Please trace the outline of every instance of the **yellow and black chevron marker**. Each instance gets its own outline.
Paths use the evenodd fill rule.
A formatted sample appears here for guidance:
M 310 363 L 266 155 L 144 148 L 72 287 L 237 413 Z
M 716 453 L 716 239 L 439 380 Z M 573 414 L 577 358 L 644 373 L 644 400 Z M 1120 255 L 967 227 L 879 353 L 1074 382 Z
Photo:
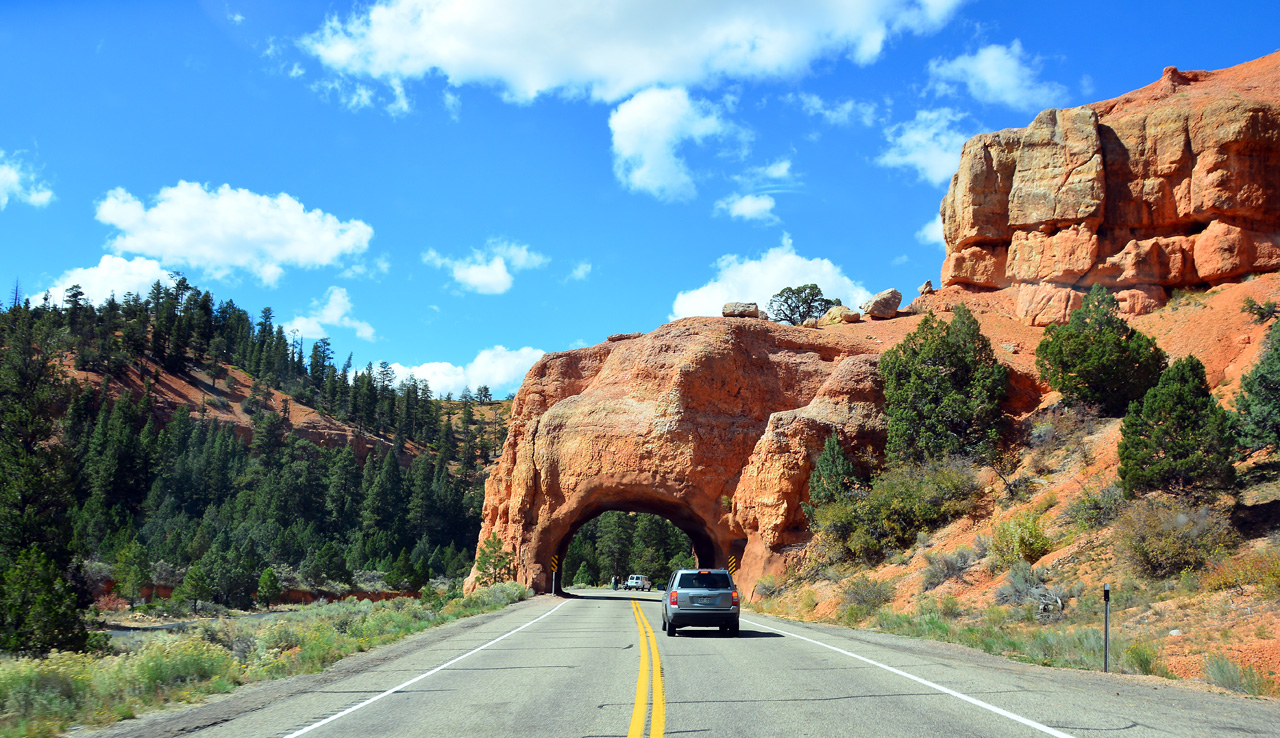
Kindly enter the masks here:
M 728 570 L 731 574 L 735 573 L 738 566 L 738 562 L 736 556 L 731 555 L 728 560 Z
M 558 556 L 552 555 L 551 560 L 550 567 L 552 572 L 558 572 Z

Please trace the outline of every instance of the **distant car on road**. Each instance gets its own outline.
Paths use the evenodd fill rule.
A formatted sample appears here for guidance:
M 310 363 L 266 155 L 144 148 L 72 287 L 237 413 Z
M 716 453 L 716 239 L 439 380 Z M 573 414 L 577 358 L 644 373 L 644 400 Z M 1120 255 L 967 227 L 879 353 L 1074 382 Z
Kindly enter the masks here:
M 628 580 L 623 584 L 623 589 L 628 590 L 639 590 L 648 591 L 652 589 L 652 584 L 649 578 L 642 575 L 634 574 L 629 576 Z
M 675 636 L 678 628 L 687 626 L 716 627 L 731 637 L 739 633 L 740 600 L 739 593 L 730 573 L 724 569 L 701 570 L 693 569 L 681 569 L 673 573 L 667 587 L 668 593 L 663 599 L 662 616 L 662 628 L 670 638 Z

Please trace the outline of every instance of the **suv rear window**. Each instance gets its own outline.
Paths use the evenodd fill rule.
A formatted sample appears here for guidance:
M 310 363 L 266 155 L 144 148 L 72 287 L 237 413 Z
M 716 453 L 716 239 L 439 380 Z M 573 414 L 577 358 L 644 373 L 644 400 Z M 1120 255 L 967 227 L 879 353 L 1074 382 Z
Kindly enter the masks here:
M 729 576 L 724 573 L 701 573 L 690 572 L 681 575 L 677 587 L 685 589 L 730 589 L 732 585 Z

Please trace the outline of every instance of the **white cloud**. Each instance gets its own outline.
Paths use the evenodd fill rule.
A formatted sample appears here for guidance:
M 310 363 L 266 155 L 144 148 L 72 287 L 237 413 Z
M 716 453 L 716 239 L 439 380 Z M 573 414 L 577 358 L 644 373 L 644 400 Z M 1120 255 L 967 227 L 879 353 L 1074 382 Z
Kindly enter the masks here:
M 1086 74 L 1081 77 L 1079 85 L 1082 96 L 1089 97 L 1093 95 L 1095 91 L 1095 84 L 1091 75 Z
M 865 103 L 847 99 L 837 103 L 828 103 L 818 95 L 811 93 L 801 93 L 795 96 L 787 95 L 787 101 L 797 104 L 808 115 L 822 118 L 828 125 L 847 125 L 851 120 L 855 120 L 866 126 L 872 125 L 875 120 L 876 105 L 872 103 Z
M 391 365 L 398 378 L 403 380 L 411 376 L 428 381 L 434 394 L 441 396 L 447 393 L 460 394 L 464 388 L 476 389 L 483 385 L 488 386 L 496 397 L 517 388 L 529 370 L 544 354 L 542 350 L 528 347 L 512 350 L 499 345 L 479 351 L 475 359 L 463 367 L 446 362 L 432 362 L 410 367 L 395 363 Z
M 526 102 L 551 91 L 612 102 L 651 86 L 710 85 L 721 79 L 757 80 L 795 77 L 806 72 L 815 60 L 844 55 L 863 65 L 876 59 L 888 39 L 904 33 L 928 33 L 945 25 L 962 0 L 818 0 L 783 4 L 766 0 L 707 0 L 692 3 L 675 0 L 621 0 L 603 3 L 591 0 L 381 0 L 343 19 L 330 15 L 320 29 L 299 40 L 300 46 L 337 72 L 387 81 L 441 75 L 453 86 L 475 83 L 496 85 L 509 100 Z
M 327 291 L 323 302 L 313 299 L 311 312 L 304 316 L 296 316 L 282 326 L 287 335 L 296 329 L 303 338 L 320 338 L 330 335 L 325 326 L 350 328 L 361 339 L 368 341 L 375 341 L 375 330 L 371 324 L 351 317 L 353 305 L 345 288 L 331 286 Z
M 950 60 L 934 59 L 928 64 L 932 88 L 944 92 L 953 92 L 953 85 L 961 84 L 966 87 L 970 95 L 980 102 L 1002 104 L 1018 110 L 1033 111 L 1061 105 L 1067 96 L 1067 88 L 1055 82 L 1038 80 L 1040 65 L 1038 58 L 1031 58 L 1025 53 L 1019 40 L 1015 40 L 1007 46 L 996 44 L 986 46 L 971 54 L 963 55 Z
M 775 204 L 774 198 L 766 194 L 732 194 L 716 202 L 714 209 L 715 214 L 726 213 L 733 218 L 751 221 L 759 221 L 763 223 L 772 224 L 780 221 L 773 212 Z
M 338 275 L 344 278 L 358 278 L 367 277 L 372 278 L 387 274 L 390 269 L 390 262 L 388 257 L 385 253 L 378 256 L 370 263 L 363 260 L 354 262 Z
M 906 264 L 910 261 L 910 257 L 906 254 L 902 254 L 892 259 L 891 264 L 894 266 L 898 266 Z
M 442 92 L 442 103 L 450 117 L 454 122 L 458 122 L 460 118 L 461 102 L 461 97 L 457 94 L 447 89 Z
M 213 191 L 198 183 L 181 181 L 175 186 L 162 188 L 150 208 L 122 188 L 113 189 L 97 204 L 96 219 L 119 230 L 106 246 L 117 254 L 130 253 L 153 257 L 169 268 L 184 266 L 198 268 L 216 279 L 230 278 L 240 270 L 251 272 L 263 285 L 274 286 L 289 266 L 313 268 L 337 264 L 345 257 L 366 251 L 374 229 L 359 220 L 343 221 L 318 209 L 307 211 L 301 203 L 284 192 L 274 196 L 257 194 L 245 189 L 234 189 L 225 184 Z
M 299 63 L 295 62 L 290 69 L 287 75 L 292 78 L 297 78 L 302 76 L 305 74 L 305 70 Z
M 228 20 L 235 25 L 240 25 L 244 22 L 245 18 L 240 12 L 233 12 L 228 8 L 226 12 L 226 16 Z
M 945 242 L 942 219 L 940 215 L 936 215 L 933 220 L 926 223 L 914 234 L 917 241 L 922 244 L 929 245 L 935 245 L 945 250 Z
M 913 121 L 891 125 L 884 130 L 891 146 L 875 161 L 884 166 L 911 168 L 915 169 L 920 178 L 936 185 L 948 182 L 958 167 L 963 146 L 969 136 L 956 130 L 955 126 L 965 115 L 947 107 L 931 110 L 918 110 Z
M 492 238 L 483 249 L 475 249 L 469 257 L 457 259 L 444 256 L 432 249 L 422 254 L 423 262 L 434 267 L 448 269 L 456 283 L 465 289 L 482 294 L 502 294 L 509 290 L 514 282 L 511 272 L 541 267 L 549 261 L 548 257 L 530 249 L 527 245 Z
M 373 91 L 369 86 L 357 84 L 349 93 L 343 93 L 342 100 L 344 106 L 349 110 L 354 111 L 373 106 Z
M 411 105 L 409 101 L 402 82 L 399 80 L 392 80 L 391 85 L 394 100 L 385 107 L 386 111 L 394 117 L 406 114 L 411 111 Z
M 592 264 L 587 261 L 582 261 L 577 264 L 572 271 L 566 278 L 566 281 L 581 281 L 586 279 L 592 271 Z
M 840 298 L 845 305 L 857 305 L 871 295 L 861 284 L 848 278 L 839 266 L 824 258 L 806 258 L 796 253 L 790 235 L 784 233 L 781 244 L 756 259 L 749 259 L 736 254 L 726 254 L 715 261 L 716 275 L 709 282 L 693 290 L 680 292 L 675 298 L 670 319 L 693 316 L 719 316 L 725 303 L 733 301 L 754 302 L 764 308 L 772 296 L 785 287 L 793 287 L 805 284 L 817 284 L 827 298 Z
M 6 151 L 0 150 L 0 210 L 4 210 L 11 198 L 35 207 L 46 207 L 54 198 L 53 192 L 46 183 L 40 180 L 30 166 L 17 155 L 6 155 Z
M 630 190 L 646 192 L 666 202 L 692 199 L 696 191 L 692 175 L 676 149 L 688 139 L 698 143 L 709 137 L 718 137 L 737 132 L 737 128 L 720 117 L 718 107 L 712 103 L 691 99 L 684 88 L 651 88 L 638 93 L 618 106 L 610 116 L 609 123 L 612 134 L 615 177 Z
M 157 261 L 140 256 L 128 259 L 112 255 L 103 255 L 96 266 L 72 269 L 63 273 L 48 289 L 55 303 L 62 301 L 66 289 L 72 285 L 78 284 L 89 301 L 99 305 L 113 294 L 120 300 L 127 291 L 145 296 L 156 280 L 168 285 L 174 283 L 170 273 Z
M 784 191 L 797 185 L 797 178 L 792 169 L 792 163 L 790 159 L 782 158 L 764 166 L 750 167 L 741 174 L 733 177 L 744 190 L 762 190 L 772 192 Z

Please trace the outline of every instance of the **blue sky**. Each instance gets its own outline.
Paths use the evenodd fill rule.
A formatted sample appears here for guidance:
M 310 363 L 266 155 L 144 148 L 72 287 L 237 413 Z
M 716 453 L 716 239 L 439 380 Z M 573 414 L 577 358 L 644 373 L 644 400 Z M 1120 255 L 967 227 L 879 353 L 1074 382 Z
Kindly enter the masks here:
M 1107 14 L 1035 3 L 895 0 L 768 3 L 538 0 L 381 0 L 377 2 L 8 2 L 0 4 L 0 228 L 1 278 L 33 295 L 79 283 L 95 298 L 139 290 L 172 270 L 253 312 L 270 305 L 279 320 L 309 339 L 325 335 L 359 364 L 386 360 L 429 380 L 440 393 L 487 383 L 499 395 L 512 391 L 540 353 L 596 343 L 612 333 L 652 330 L 673 317 L 717 313 L 725 300 L 765 301 L 782 286 L 813 282 L 848 303 L 893 286 L 910 298 L 925 279 L 937 280 L 943 254 L 934 220 L 964 139 L 978 132 L 1027 124 L 1039 110 L 1106 99 L 1156 80 L 1164 66 L 1216 70 L 1275 51 L 1280 12 L 1270 3 L 1112 3 Z

